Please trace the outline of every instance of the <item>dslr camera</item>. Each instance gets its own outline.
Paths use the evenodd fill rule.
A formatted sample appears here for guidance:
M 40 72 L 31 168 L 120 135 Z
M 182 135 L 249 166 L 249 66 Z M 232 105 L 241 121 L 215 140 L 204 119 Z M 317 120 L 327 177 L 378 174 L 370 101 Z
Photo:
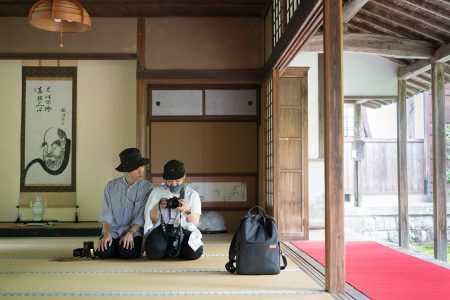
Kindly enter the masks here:
M 179 200 L 178 198 L 174 196 L 175 197 L 173 197 L 169 199 L 168 198 L 167 204 L 167 208 L 174 209 L 180 206 Z
M 84 257 L 92 259 L 96 258 L 95 257 L 94 242 L 92 241 L 84 241 L 83 243 L 83 247 L 81 248 L 77 248 L 73 250 L 73 257 Z
M 166 251 L 167 256 L 172 257 L 176 257 L 179 253 L 179 249 L 181 245 L 182 234 L 181 233 L 181 226 L 176 227 L 171 224 L 165 224 L 167 225 L 163 225 L 163 232 L 167 240 L 168 245 Z

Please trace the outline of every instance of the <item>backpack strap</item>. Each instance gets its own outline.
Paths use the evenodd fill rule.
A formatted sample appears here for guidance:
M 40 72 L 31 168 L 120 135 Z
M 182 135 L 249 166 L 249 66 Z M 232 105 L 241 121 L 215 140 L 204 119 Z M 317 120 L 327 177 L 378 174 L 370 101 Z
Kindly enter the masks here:
M 281 248 L 279 245 L 280 250 L 280 254 L 282 258 L 283 263 L 284 264 L 280 266 L 280 270 L 284 270 L 285 269 L 287 265 L 287 261 L 286 257 L 281 250 Z M 280 246 L 280 243 L 279 244 Z
M 236 259 L 237 250 L 236 252 L 237 234 L 237 230 L 233 236 L 232 242 L 231 242 L 229 250 L 229 260 L 225 265 L 226 270 L 231 273 L 235 273 L 237 269 L 236 268 L 234 265 L 234 264 L 236 261 L 235 257 Z

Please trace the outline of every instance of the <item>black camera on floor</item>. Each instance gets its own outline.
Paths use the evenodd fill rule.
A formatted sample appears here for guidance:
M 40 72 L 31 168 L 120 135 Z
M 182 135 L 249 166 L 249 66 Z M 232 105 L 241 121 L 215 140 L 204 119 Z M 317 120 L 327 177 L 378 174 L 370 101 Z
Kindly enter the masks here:
M 177 197 L 173 197 L 169 199 L 168 198 L 167 204 L 167 208 L 175 209 L 176 208 L 180 206 L 181 206 L 181 205 L 178 198 Z
M 94 259 L 95 257 L 94 242 L 92 241 L 84 241 L 83 243 L 83 247 L 81 248 L 77 248 L 73 250 L 73 257 L 84 257 Z

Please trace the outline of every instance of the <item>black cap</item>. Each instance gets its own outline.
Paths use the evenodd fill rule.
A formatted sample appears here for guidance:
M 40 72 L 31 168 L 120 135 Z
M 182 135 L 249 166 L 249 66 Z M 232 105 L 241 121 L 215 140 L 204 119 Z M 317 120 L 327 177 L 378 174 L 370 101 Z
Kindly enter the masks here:
M 149 163 L 149 159 L 145 158 L 142 157 L 140 151 L 136 148 L 127 148 L 122 151 L 119 155 L 121 163 L 116 169 L 117 171 L 122 172 L 130 172 L 135 170 L 142 166 L 146 165 Z
M 183 162 L 176 160 L 171 160 L 164 165 L 164 168 L 163 179 L 170 180 L 174 180 L 182 178 L 185 174 L 185 170 Z

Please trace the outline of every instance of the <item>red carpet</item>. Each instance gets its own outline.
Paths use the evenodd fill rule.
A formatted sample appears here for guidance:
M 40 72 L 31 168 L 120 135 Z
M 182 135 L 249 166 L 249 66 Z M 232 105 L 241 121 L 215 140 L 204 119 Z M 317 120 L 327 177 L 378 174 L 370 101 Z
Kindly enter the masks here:
M 346 252 L 346 281 L 358 290 L 373 299 L 393 299 L 397 300 L 401 299 L 416 300 L 422 299 L 427 300 L 450 299 L 450 270 L 431 263 L 403 253 L 382 245 L 375 242 L 347 242 L 345 250 Z M 324 242 L 292 242 L 293 245 L 303 251 L 323 265 L 325 264 L 325 257 Z

